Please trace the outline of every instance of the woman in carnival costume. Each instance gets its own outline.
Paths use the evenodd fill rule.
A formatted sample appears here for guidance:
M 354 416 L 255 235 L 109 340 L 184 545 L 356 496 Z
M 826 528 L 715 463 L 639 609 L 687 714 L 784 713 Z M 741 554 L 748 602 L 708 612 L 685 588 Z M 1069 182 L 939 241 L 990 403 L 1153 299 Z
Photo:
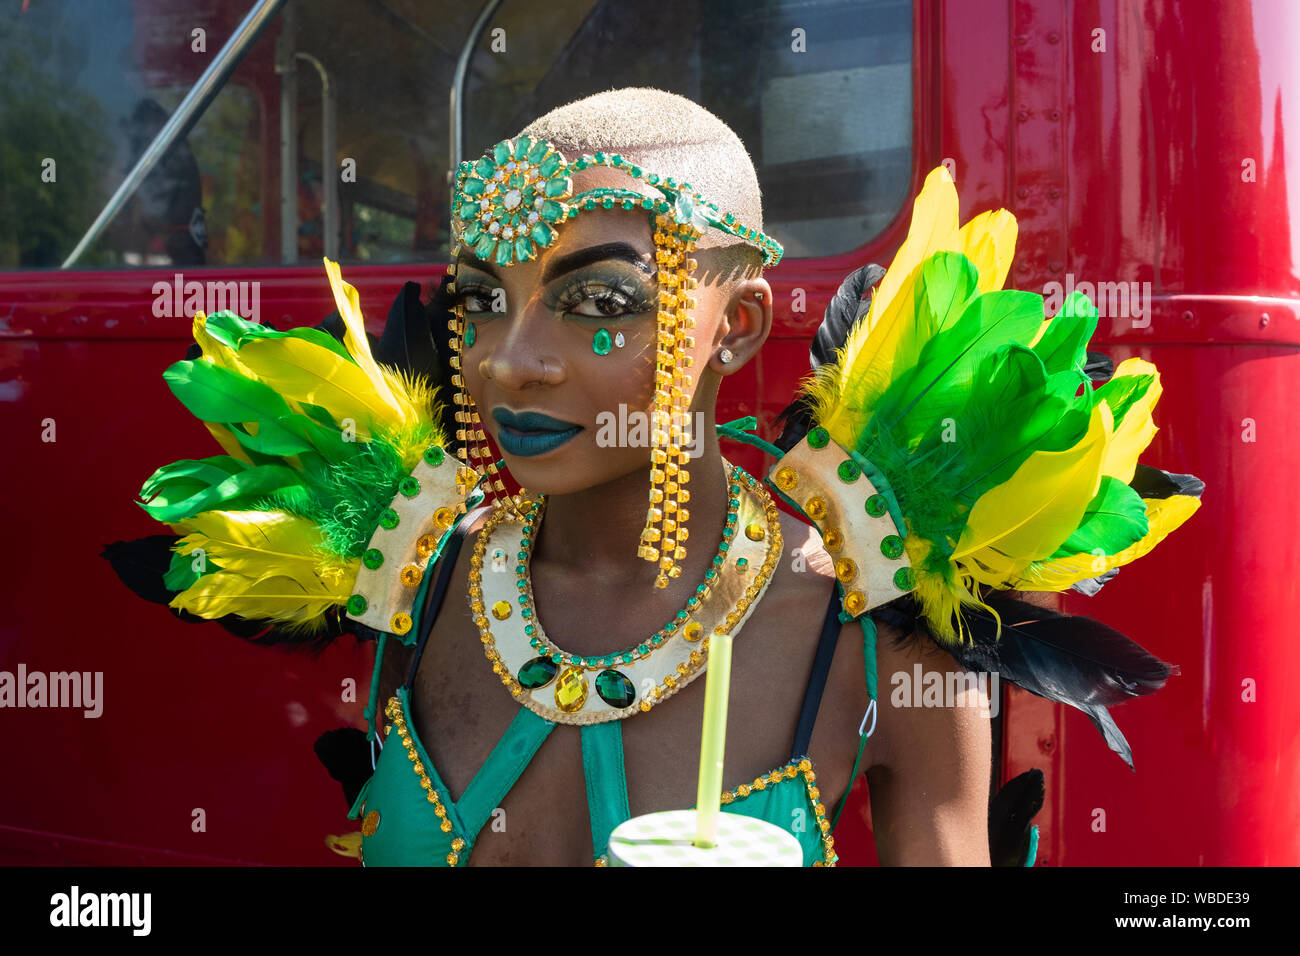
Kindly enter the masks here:
M 1022 775 L 990 801 L 989 715 L 973 689 L 947 707 L 877 706 L 879 674 L 984 671 L 1083 710 L 1130 766 L 1130 749 L 1106 708 L 1160 688 L 1174 670 L 1111 628 L 1016 600 L 1011 591 L 1094 590 L 1192 515 L 1202 483 L 1140 463 L 1161 386 L 1155 366 L 1135 358 L 1115 366 L 1086 350 L 1097 312 L 1078 294 L 1045 320 L 1041 295 L 1003 290 L 1017 238 L 1015 218 L 1003 209 L 958 224 L 956 187 L 941 166 L 930 173 L 914 206 L 910 231 L 888 271 L 866 265 L 844 280 L 811 347 L 812 373 L 786 413 L 777 445 L 748 433 L 753 421 L 714 422 L 718 386 L 757 354 L 772 327 L 772 292 L 761 271 L 780 262 L 783 247 L 764 233 L 758 180 L 743 144 L 723 122 L 686 98 L 655 90 L 623 88 L 557 108 L 456 171 L 453 262 L 427 310 L 408 282 L 376 343 L 366 335 L 356 291 L 326 262 L 339 312 L 319 328 L 276 331 L 225 313 L 193 320 L 197 350 L 165 372 L 173 392 L 209 429 L 226 454 L 162 467 L 144 485 L 141 505 L 175 534 L 113 545 L 106 553 L 130 585 L 189 619 L 215 619 L 250 640 L 318 645 L 349 631 L 378 645 L 365 734 L 335 730 L 317 748 L 345 789 L 361 835 L 334 842 L 369 865 L 605 864 L 610 831 L 629 816 L 693 805 L 710 637 L 736 637 L 722 810 L 762 818 L 794 833 L 810 866 L 837 863 L 833 832 L 853 780 L 867 773 L 879 856 L 884 864 L 1031 865 L 1042 775 Z M 764 447 L 777 460 L 761 479 L 726 461 L 718 435 Z

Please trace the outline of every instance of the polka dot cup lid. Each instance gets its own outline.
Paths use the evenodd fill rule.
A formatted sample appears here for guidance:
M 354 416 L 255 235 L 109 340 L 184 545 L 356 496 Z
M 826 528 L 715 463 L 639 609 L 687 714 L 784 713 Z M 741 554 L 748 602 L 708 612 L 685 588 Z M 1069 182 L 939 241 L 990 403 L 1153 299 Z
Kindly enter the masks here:
M 696 810 L 673 810 L 634 817 L 615 828 L 609 840 L 609 862 L 611 866 L 653 867 L 771 866 L 800 867 L 803 863 L 803 850 L 794 835 L 774 824 L 740 814 L 723 812 L 718 815 L 717 846 L 711 849 L 701 849 L 693 845 L 696 828 Z

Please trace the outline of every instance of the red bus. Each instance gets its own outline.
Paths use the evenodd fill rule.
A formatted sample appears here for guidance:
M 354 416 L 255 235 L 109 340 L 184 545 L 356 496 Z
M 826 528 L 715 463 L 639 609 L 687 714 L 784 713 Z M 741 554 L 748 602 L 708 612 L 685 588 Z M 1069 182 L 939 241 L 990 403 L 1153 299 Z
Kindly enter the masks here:
M 842 277 L 865 262 L 889 263 L 926 171 L 943 162 L 958 182 L 962 217 L 1006 206 L 1021 223 L 1011 287 L 1052 294 L 1085 290 L 1102 312 L 1094 349 L 1153 360 L 1165 380 L 1149 462 L 1205 479 L 1204 508 L 1175 538 L 1089 598 L 1067 597 L 1068 610 L 1104 619 L 1182 670 L 1163 691 L 1114 712 L 1136 756 L 1132 774 L 1079 712 L 1007 687 L 995 731 L 994 787 L 1033 767 L 1046 775 L 1037 865 L 1300 864 L 1300 697 L 1285 686 L 1300 664 L 1290 627 L 1300 616 L 1300 503 L 1289 478 L 1300 458 L 1300 412 L 1286 397 L 1300 370 L 1300 182 L 1300 150 L 1283 135 L 1300 127 L 1300 5 L 1279 0 L 762 0 L 550 0 L 543 29 L 531 3 L 251 0 L 70 0 L 6 5 L 0 35 L 0 411 L 6 443 L 0 671 L 79 672 L 103 681 L 93 707 L 0 709 L 0 863 L 342 863 L 325 839 L 352 829 L 341 792 L 312 754 L 317 735 L 344 724 L 360 726 L 374 648 L 344 638 L 317 658 L 248 646 L 213 625 L 186 625 L 130 594 L 98 555 L 105 543 L 157 531 L 132 498 L 157 464 L 207 453 L 204 435 L 166 388 L 160 372 L 185 352 L 193 308 L 227 307 L 281 327 L 314 324 L 334 309 L 320 256 L 340 259 L 376 332 L 404 280 L 434 288 L 448 257 L 448 169 L 553 107 L 612 86 L 654 86 L 689 96 L 728 122 L 752 152 L 765 195 L 766 228 L 788 251 L 771 274 L 778 324 L 758 360 L 727 380 L 718 421 L 754 414 L 765 436 L 808 366 L 808 342 Z M 836 833 L 842 864 L 875 863 L 864 780 Z M 751 471 L 765 467 L 758 451 L 729 444 L 727 454 Z

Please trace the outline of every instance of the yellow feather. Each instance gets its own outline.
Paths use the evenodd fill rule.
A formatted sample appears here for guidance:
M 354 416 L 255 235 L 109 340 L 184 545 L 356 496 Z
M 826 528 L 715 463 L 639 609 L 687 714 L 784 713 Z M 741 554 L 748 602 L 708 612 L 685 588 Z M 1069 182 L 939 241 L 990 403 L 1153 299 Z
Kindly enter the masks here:
M 915 314 L 916 283 L 923 267 L 919 263 L 898 287 L 893 299 L 885 309 L 873 327 L 863 320 L 854 325 L 841 352 L 842 359 L 833 366 L 822 366 L 807 390 L 812 399 L 815 418 L 843 448 L 852 448 L 856 443 L 856 435 L 866 417 L 892 379 L 900 340 Z
M 914 204 L 909 233 L 875 291 L 869 313 L 853 327 L 835 363 L 822 366 L 803 386 L 816 419 L 842 447 L 851 447 L 880 395 L 897 373 L 905 370 L 894 368 L 899 348 L 915 316 L 916 286 L 923 261 L 937 252 L 950 251 L 965 253 L 978 270 L 978 291 L 1001 289 L 1013 258 L 1018 227 L 1014 215 L 1004 209 L 979 214 L 959 230 L 957 192 L 947 169 L 939 165 L 929 173 Z
M 359 368 L 331 350 L 302 339 L 287 337 L 249 340 L 240 349 L 241 358 L 257 378 L 291 401 L 322 406 L 339 422 L 348 417 L 356 422 L 358 439 L 369 440 L 370 432 L 379 427 L 397 427 L 415 419 L 415 413 L 397 399 L 382 376 L 384 392 L 378 394 L 371 379 Z
M 1076 446 L 1058 452 L 1035 451 L 1007 481 L 989 490 L 975 502 L 952 559 L 984 584 L 994 575 L 1003 577 L 1056 550 L 1077 528 L 1100 483 L 1102 462 L 1112 436 L 1113 420 L 1109 407 L 1102 401 L 1094 407 L 1088 431 Z
M 350 596 L 350 581 L 328 583 L 312 576 L 294 576 L 272 573 L 259 578 L 222 570 L 204 575 L 189 588 L 179 593 L 169 605 L 211 620 L 233 613 L 248 619 L 267 619 L 307 626 L 324 626 L 323 614 L 332 606 L 346 603 Z
M 978 291 L 983 293 L 1002 289 L 1013 259 L 1018 231 L 1018 224 L 1013 214 L 1003 208 L 979 214 L 964 225 L 959 231 L 956 251 L 961 252 L 975 265 L 979 274 Z
M 397 410 L 398 402 L 370 352 L 357 290 L 342 279 L 338 264 L 325 257 L 324 262 L 337 307 L 346 329 L 344 344 L 364 374 L 371 380 L 374 391 L 379 395 L 381 401 Z
M 269 571 L 296 565 L 311 574 L 320 562 L 316 554 L 323 544 L 321 530 L 316 523 L 307 518 L 278 511 L 240 511 L 210 510 L 178 522 L 173 526 L 188 534 L 173 548 L 187 553 L 195 547 L 203 548 L 207 556 L 221 569 L 259 576 Z
M 908 277 L 919 264 L 935 252 L 955 250 L 958 233 L 958 200 L 954 183 L 945 166 L 937 166 L 929 173 L 915 202 L 909 231 L 885 275 L 878 285 L 865 323 L 872 327 Z
M 1062 591 L 1079 581 L 1100 575 L 1113 568 L 1124 566 L 1147 554 L 1170 533 L 1184 523 L 1200 506 L 1200 499 L 1194 496 L 1175 495 L 1162 499 L 1144 499 L 1149 529 L 1145 536 L 1117 555 L 1106 556 L 1082 553 L 1035 563 L 1010 586 L 1023 590 Z
M 1115 369 L 1114 379 L 1126 376 L 1151 375 L 1155 378 L 1143 396 L 1129 407 L 1116 430 L 1103 464 L 1103 474 L 1115 477 L 1126 483 L 1132 482 L 1139 456 L 1148 446 L 1158 430 L 1152 421 L 1152 411 L 1163 391 L 1157 368 L 1151 363 L 1138 358 L 1131 358 L 1124 361 Z

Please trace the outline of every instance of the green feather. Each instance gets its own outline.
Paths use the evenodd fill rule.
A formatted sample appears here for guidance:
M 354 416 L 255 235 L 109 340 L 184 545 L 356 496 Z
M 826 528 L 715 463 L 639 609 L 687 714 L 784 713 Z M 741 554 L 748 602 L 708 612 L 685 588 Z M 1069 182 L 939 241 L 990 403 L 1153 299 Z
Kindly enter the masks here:
M 1063 372 L 1076 369 L 1081 372 L 1086 360 L 1087 344 L 1094 334 L 1098 320 L 1098 310 L 1085 295 L 1075 292 L 1066 298 L 1059 313 L 1048 325 L 1042 336 L 1034 346 L 1034 350 L 1042 360 L 1049 373 Z
M 163 373 L 170 389 L 192 414 L 204 421 L 225 424 L 257 422 L 259 431 L 255 437 L 245 429 L 233 429 L 241 444 L 260 452 L 283 456 L 309 450 L 311 446 L 302 436 L 302 427 L 297 420 L 310 421 L 291 410 L 284 399 L 268 386 L 208 362 L 186 360 L 174 364 Z
M 1118 554 L 1147 535 L 1149 527 L 1145 503 L 1138 493 L 1127 484 L 1111 476 L 1103 476 L 1097 493 L 1090 502 L 1079 526 L 1051 557 L 1056 558 L 1089 553 L 1108 556 Z

